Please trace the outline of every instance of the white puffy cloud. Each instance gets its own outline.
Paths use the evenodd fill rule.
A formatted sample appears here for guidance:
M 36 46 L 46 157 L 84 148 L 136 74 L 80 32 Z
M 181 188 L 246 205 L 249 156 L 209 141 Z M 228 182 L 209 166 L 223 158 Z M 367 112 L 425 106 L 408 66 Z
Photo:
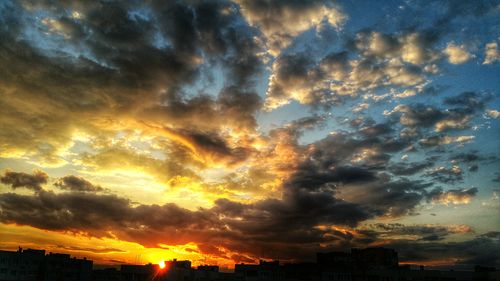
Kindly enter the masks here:
M 452 64 L 461 64 L 466 62 L 472 58 L 473 56 L 468 51 L 465 46 L 466 45 L 456 45 L 453 43 L 449 43 L 445 49 L 444 48 L 443 53 L 448 57 L 448 61 Z
M 496 119 L 496 118 L 500 117 L 500 111 L 493 109 L 489 109 L 487 110 L 486 111 L 486 115 L 490 118 Z
M 484 64 L 490 64 L 500 61 L 500 55 L 498 49 L 498 45 L 496 42 L 492 42 L 485 45 L 485 59 L 483 63 Z

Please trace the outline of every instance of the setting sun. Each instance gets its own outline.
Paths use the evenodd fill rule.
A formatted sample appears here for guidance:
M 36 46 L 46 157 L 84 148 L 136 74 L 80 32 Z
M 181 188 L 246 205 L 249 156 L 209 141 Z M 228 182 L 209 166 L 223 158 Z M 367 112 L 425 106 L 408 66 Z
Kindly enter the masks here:
M 161 269 L 164 269 L 166 267 L 165 260 L 164 262 L 163 260 L 158 263 L 158 264 Z

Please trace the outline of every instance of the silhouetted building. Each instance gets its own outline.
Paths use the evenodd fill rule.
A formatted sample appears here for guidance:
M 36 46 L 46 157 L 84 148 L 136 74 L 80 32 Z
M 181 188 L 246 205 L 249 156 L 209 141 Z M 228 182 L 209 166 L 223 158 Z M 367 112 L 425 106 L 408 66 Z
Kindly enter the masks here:
M 26 250 L 19 248 L 18 252 L 8 251 L 0 251 L 0 280 L 4 281 L 11 280 L 44 280 L 44 266 L 45 250 L 34 250 L 30 249 Z
M 399 265 L 397 252 L 391 249 L 381 248 L 352 249 L 350 253 L 339 252 L 317 253 L 317 263 L 297 263 L 280 265 L 278 261 L 261 261 L 257 264 L 236 264 L 234 273 L 219 272 L 219 267 L 212 265 L 202 265 L 195 269 L 191 267 L 191 262 L 187 260 L 174 260 L 166 262 L 164 269 L 155 264 L 135 265 L 121 265 L 119 270 L 113 268 L 92 270 L 92 260 L 71 258 L 70 255 L 50 253 L 46 255 L 44 250 L 24 250 L 20 249 L 16 252 L 0 251 L 0 281 L 150 281 L 500 281 L 500 271 L 493 267 L 476 266 L 473 271 L 459 271 L 425 270 L 423 266 Z
M 90 281 L 92 277 L 92 268 L 93 264 L 91 260 L 71 258 L 68 254 L 56 254 L 50 253 L 46 256 L 44 250 L 34 250 L 30 249 L 24 250 L 21 247 L 17 252 L 7 251 L 0 251 L 0 281 L 22 280 L 25 281 Z
M 191 269 L 191 261 L 187 260 L 178 261 L 177 259 L 173 259 L 175 260 L 165 262 L 165 263 L 167 266 L 167 268 L 178 268 Z
M 219 267 L 217 266 L 204 265 L 202 266 L 198 266 L 197 269 L 195 276 L 195 281 L 208 281 L 217 280 L 219 277 Z
M 197 269 L 200 271 L 218 272 L 219 272 L 219 266 L 209 265 L 202 265 L 197 267 Z
M 258 265 L 252 264 L 235 264 L 235 272 L 236 278 L 243 279 L 247 281 L 266 281 L 283 280 L 283 272 L 280 267 L 279 261 L 274 261 L 268 262 L 261 260 Z
M 242 278 L 246 281 L 258 281 L 259 279 L 259 266 L 255 264 L 246 264 L 242 263 L 240 264 L 236 264 L 234 274 Z
M 92 276 L 92 280 L 95 281 L 121 281 L 120 271 L 119 271 L 115 268 L 107 268 L 103 269 L 97 269 L 93 270 Z
M 352 257 L 350 253 L 342 252 L 330 252 L 328 253 L 317 253 L 317 262 L 320 267 L 325 269 L 327 268 L 332 269 L 347 270 L 352 269 L 353 263 Z
M 45 268 L 44 273 L 45 277 L 44 280 L 49 281 L 76 281 L 91 280 L 92 274 L 92 270 L 93 262 L 85 258 L 81 259 L 71 258 L 69 254 L 65 254 L 49 253 L 50 254 L 45 256 Z
M 161 280 L 159 279 L 161 272 L 159 265 L 154 264 L 148 264 L 144 265 L 121 265 L 120 269 L 120 273 L 121 281 L 142 281 Z
M 320 274 L 320 268 L 317 263 L 295 263 L 291 264 L 285 264 L 283 267 L 283 272 L 284 280 L 303 281 L 311 281 L 320 280 L 321 275 Z
M 353 248 L 351 251 L 352 260 L 357 270 L 372 269 L 379 269 L 398 268 L 398 256 L 397 252 L 393 249 L 381 248 L 372 248 L 360 249 Z

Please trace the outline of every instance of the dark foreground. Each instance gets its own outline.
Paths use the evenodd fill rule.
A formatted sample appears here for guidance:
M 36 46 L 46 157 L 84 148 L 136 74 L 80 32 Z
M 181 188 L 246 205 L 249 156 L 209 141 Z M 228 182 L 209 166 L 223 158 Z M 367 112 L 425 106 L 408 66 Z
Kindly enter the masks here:
M 138 265 L 120 265 L 119 269 L 115 268 L 99 269 L 93 270 L 93 264 L 92 260 L 72 258 L 66 254 L 45 253 L 45 250 L 20 249 L 16 252 L 6 251 L 0 251 L 0 281 L 112 281 L 218 281 L 358 281 L 372 280 L 377 281 L 467 281 L 480 281 L 500 280 L 500 271 L 492 267 L 476 266 L 473 271 L 457 271 L 425 270 L 423 266 L 414 268 L 408 265 L 399 265 L 397 252 L 391 249 L 381 248 L 352 249 L 350 253 L 340 252 L 318 253 L 316 263 L 297 263 L 280 265 L 278 261 L 262 261 L 258 264 L 236 264 L 234 273 L 220 272 L 218 266 L 205 265 L 193 268 L 190 261 L 169 261 L 164 268 L 154 264 Z

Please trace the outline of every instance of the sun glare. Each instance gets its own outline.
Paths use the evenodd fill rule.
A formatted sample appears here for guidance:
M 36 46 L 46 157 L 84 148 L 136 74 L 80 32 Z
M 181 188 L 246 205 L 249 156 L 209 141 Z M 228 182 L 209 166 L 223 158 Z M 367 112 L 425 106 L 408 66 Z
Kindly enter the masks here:
M 164 269 L 166 267 L 165 260 L 164 262 L 163 260 L 158 263 L 158 264 L 161 269 Z

